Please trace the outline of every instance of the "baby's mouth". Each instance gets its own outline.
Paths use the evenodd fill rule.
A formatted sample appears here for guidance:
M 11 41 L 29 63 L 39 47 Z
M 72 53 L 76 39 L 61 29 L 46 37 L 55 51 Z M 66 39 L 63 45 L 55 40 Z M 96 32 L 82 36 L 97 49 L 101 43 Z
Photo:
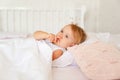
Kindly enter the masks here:
M 57 37 L 56 37 L 53 42 L 54 43 L 59 45 L 60 39 Z
M 60 39 L 61 38 L 56 37 L 56 43 L 58 43 L 59 45 Z
M 56 38 L 56 42 L 59 42 L 59 38 Z

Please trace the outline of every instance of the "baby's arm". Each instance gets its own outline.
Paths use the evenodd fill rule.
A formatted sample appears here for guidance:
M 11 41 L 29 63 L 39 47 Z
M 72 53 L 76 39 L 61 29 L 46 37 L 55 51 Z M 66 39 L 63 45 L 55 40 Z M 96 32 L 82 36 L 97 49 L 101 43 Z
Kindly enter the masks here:
M 53 34 L 42 31 L 38 31 L 34 32 L 33 36 L 36 40 L 40 40 L 47 39 L 51 42 L 53 42 L 55 39 L 55 35 Z
M 33 37 L 37 40 L 46 39 L 50 36 L 49 35 L 47 32 L 41 31 L 37 31 L 35 33 L 34 31 Z
M 56 49 L 53 53 L 52 60 L 54 60 L 60 57 L 63 53 L 63 51 L 59 49 L 57 51 Z

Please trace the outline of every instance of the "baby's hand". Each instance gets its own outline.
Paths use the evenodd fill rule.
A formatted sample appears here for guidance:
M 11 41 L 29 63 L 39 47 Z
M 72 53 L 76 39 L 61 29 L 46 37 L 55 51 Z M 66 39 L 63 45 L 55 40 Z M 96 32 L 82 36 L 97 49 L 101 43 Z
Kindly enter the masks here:
M 47 38 L 50 42 L 54 42 L 55 40 L 55 35 L 51 33 L 50 33 L 48 38 Z

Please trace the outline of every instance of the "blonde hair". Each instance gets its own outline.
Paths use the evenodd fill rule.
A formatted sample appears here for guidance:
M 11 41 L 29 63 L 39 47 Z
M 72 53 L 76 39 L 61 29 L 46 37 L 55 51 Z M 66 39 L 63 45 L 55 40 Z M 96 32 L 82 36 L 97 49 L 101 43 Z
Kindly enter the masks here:
M 69 27 L 70 25 L 73 32 L 73 35 L 75 40 L 75 44 L 78 44 L 84 42 L 86 40 L 87 36 L 84 30 L 76 24 L 68 24 Z

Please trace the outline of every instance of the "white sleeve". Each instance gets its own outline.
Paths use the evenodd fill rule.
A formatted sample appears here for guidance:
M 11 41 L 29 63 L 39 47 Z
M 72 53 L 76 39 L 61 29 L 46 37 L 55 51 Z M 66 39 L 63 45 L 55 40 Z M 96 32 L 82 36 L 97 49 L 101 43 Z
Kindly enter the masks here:
M 53 61 L 52 66 L 55 67 L 64 67 L 70 65 L 72 65 L 74 60 L 74 59 L 71 53 L 67 51 L 65 51 L 62 56 L 61 56 Z

